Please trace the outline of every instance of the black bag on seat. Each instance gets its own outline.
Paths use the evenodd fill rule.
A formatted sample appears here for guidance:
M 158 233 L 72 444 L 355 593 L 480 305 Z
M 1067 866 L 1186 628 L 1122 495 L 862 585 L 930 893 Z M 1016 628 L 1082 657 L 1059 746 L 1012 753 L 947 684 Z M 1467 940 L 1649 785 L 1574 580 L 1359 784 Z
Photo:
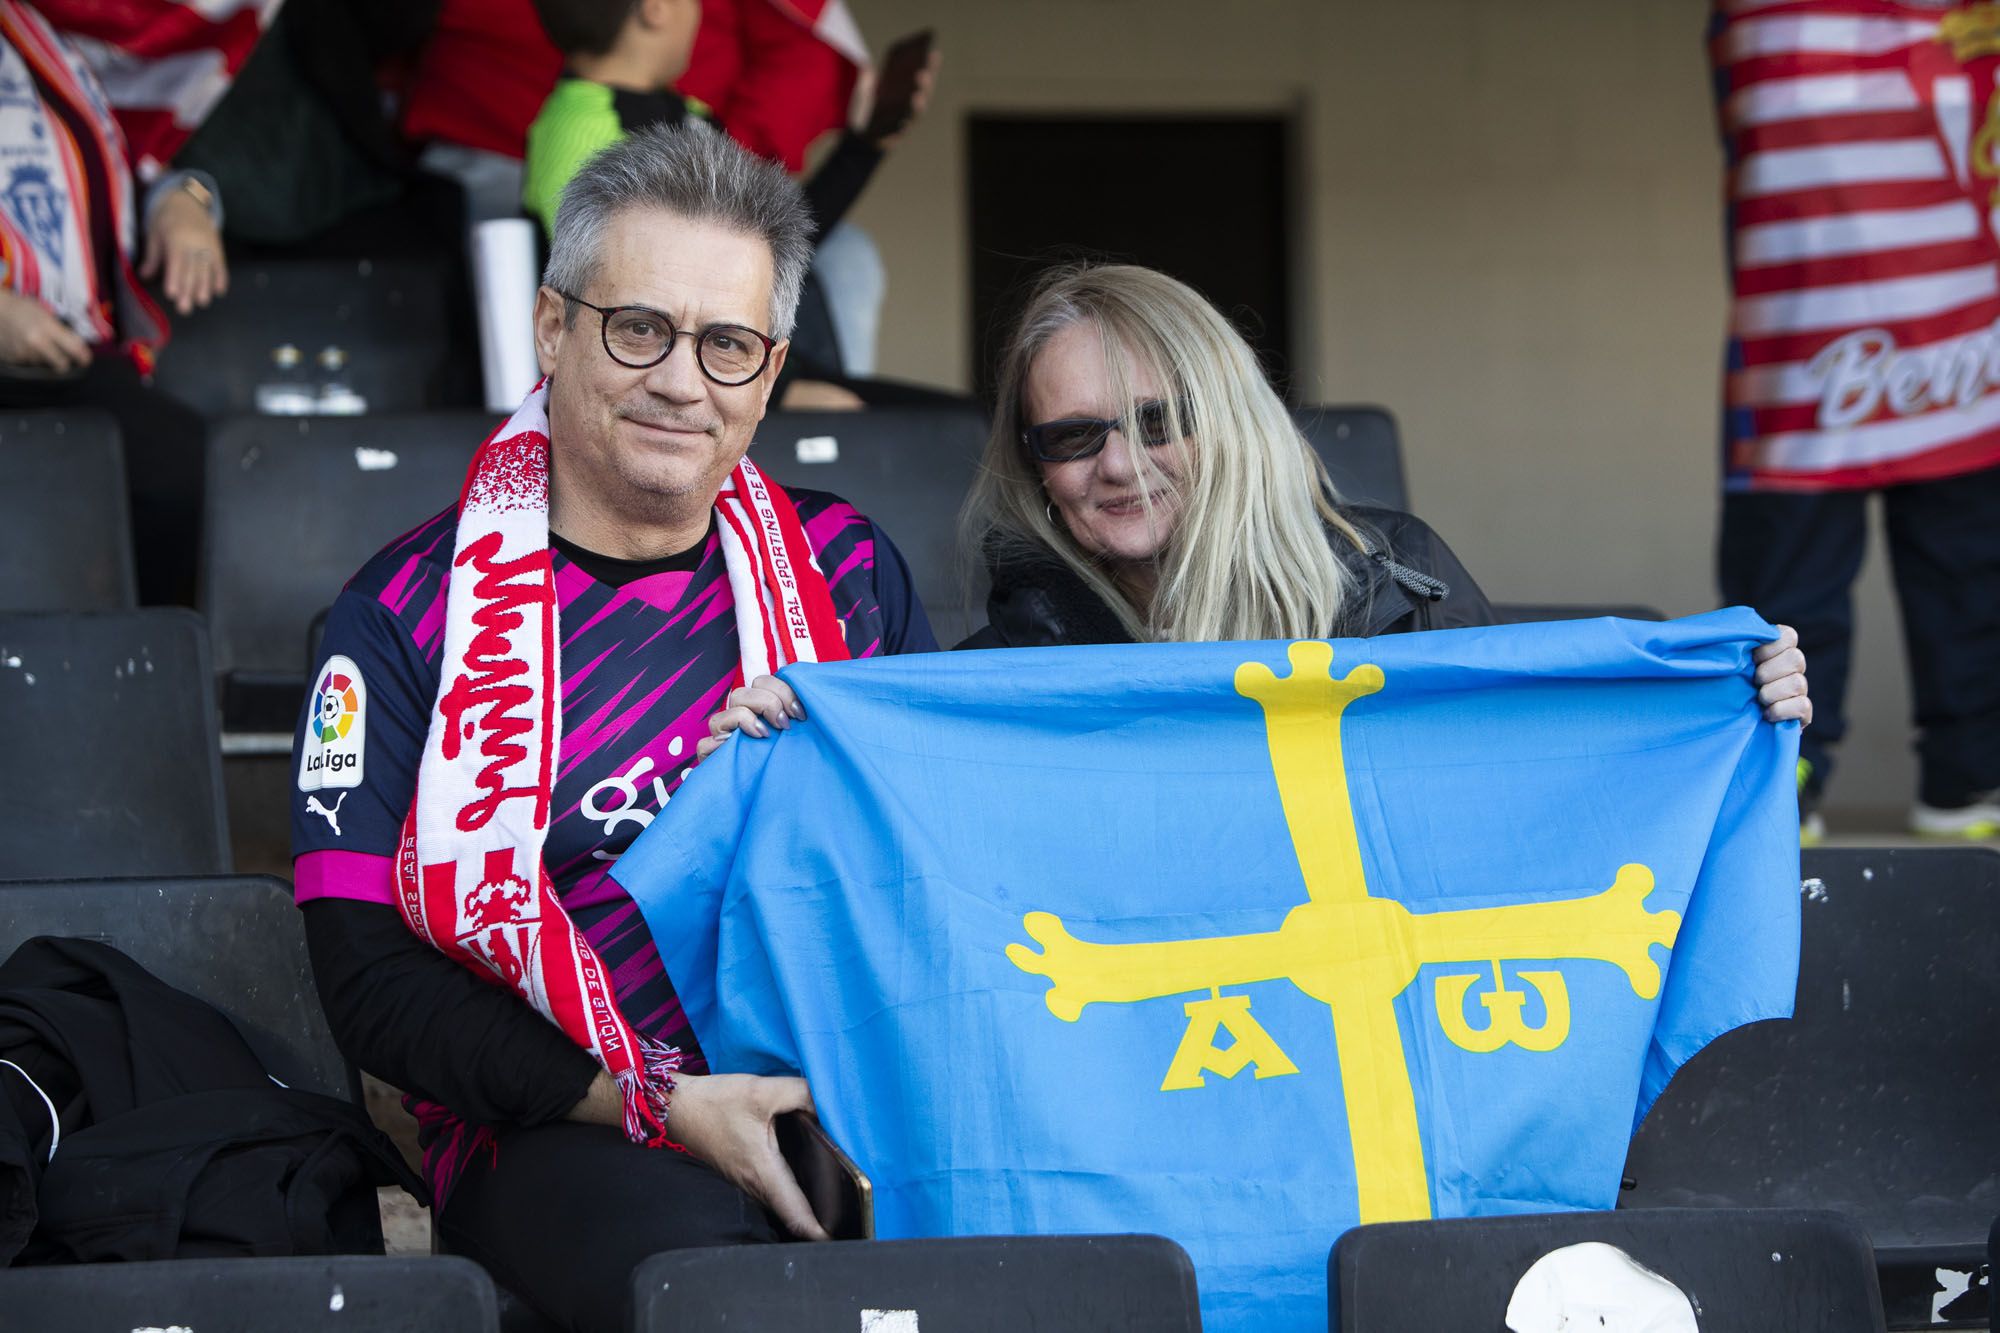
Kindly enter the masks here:
M 0 968 L 0 1264 L 381 1252 L 377 1185 L 399 1184 L 428 1204 L 428 1194 L 392 1145 L 353 1103 L 282 1086 L 270 1078 L 226 1017 L 201 1001 L 167 986 L 114 948 L 94 941 L 43 937 L 28 940 Z

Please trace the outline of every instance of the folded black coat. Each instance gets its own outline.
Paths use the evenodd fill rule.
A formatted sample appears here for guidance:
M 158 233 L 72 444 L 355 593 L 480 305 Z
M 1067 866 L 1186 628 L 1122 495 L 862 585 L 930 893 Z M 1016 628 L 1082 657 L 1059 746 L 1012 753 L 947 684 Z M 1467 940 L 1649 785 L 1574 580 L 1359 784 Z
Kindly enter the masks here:
M 227 1017 L 203 1002 L 168 986 L 111 946 L 89 940 L 40 937 L 24 942 L 0 968 L 0 1264 L 372 1252 L 383 1248 L 375 1186 L 397 1184 L 428 1203 L 428 1196 L 390 1141 L 350 1102 L 283 1087 L 271 1079 Z

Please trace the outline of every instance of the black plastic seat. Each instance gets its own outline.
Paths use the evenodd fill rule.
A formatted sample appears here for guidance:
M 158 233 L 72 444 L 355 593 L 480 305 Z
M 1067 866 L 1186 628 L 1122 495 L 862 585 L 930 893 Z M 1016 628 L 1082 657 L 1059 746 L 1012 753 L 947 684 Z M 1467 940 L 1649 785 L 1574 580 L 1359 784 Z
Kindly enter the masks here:
M 978 471 L 988 426 L 982 415 L 969 408 L 912 408 L 876 408 L 865 412 L 769 413 L 759 427 L 749 458 L 782 485 L 834 492 L 881 526 L 904 555 L 941 644 L 948 647 L 985 622 L 986 579 L 983 567 L 973 571 L 969 584 L 958 551 L 957 516 Z
M 1546 1214 L 1379 1224 L 1355 1228 L 1338 1239 L 1329 1260 L 1330 1327 L 1340 1333 L 1409 1333 L 1412 1329 L 1504 1333 L 1507 1305 L 1522 1276 L 1543 1254 L 1589 1240 L 1612 1244 L 1690 1296 L 1703 1333 L 1872 1333 L 1885 1327 L 1867 1236 L 1849 1219 L 1823 1210 L 1659 1210 Z
M 227 730 L 274 736 L 271 749 L 288 751 L 306 681 L 298 652 L 316 612 L 330 604 L 349 578 L 382 547 L 457 500 L 472 454 L 498 423 L 489 413 L 464 412 L 336 418 L 239 417 L 219 425 L 210 442 L 207 502 L 208 537 L 202 567 L 202 602 L 210 621 Z
M 259 411 L 258 388 L 285 385 L 316 397 L 324 383 L 336 376 L 373 414 L 479 406 L 479 364 L 471 299 L 462 264 L 455 260 L 412 256 L 369 258 L 237 258 L 232 262 L 229 299 L 174 319 L 173 338 L 161 351 L 155 375 L 157 385 L 212 418 Z M 287 372 L 274 361 L 274 352 L 288 346 L 296 350 L 300 364 Z M 331 373 L 318 363 L 327 349 L 337 349 L 345 365 Z
M 77 410 L 0 414 L 0 610 L 118 610 L 135 606 L 135 579 L 122 448 L 117 422 L 105 412 Z
M 325 1020 L 312 977 L 301 920 L 288 885 L 268 876 L 222 876 L 201 878 L 58 879 L 0 883 L 0 959 L 28 939 L 43 935 L 90 938 L 114 946 L 168 984 L 202 999 L 228 1015 L 269 1072 L 289 1086 L 354 1100 L 359 1099 L 359 1081 L 336 1045 Z
M 1981 1275 L 1988 1231 L 2000 1206 L 1992 1181 L 2000 1150 L 2000 1069 L 1989 1056 L 2000 1042 L 2000 850 L 1955 848 L 1811 849 L 1803 855 L 1803 943 L 1797 1006 L 1792 1021 L 1759 1023 L 1725 1034 L 1682 1067 L 1640 1128 L 1626 1162 L 1632 1206 L 1807 1206 L 1833 1209 L 1853 1217 L 1873 1236 L 1890 1323 L 1930 1325 L 1935 1303 L 1960 1327 L 1986 1327 L 1986 1288 Z
M 871 1328 L 887 1333 L 946 1330 L 952 1333 L 1014 1333 L 1031 1328 L 1062 1333 L 1197 1332 L 1200 1322 L 1194 1271 L 1185 1251 L 1171 1240 L 1155 1236 L 1028 1237 L 1024 1236 L 727 1247 L 676 1251 L 652 1256 L 633 1274 L 633 1333 L 690 1333 L 721 1328 L 784 1329 L 791 1333 L 848 1333 Z
M 1303 406 L 1293 410 L 1294 420 L 1327 467 L 1342 501 L 1408 511 L 1410 504 L 1396 421 L 1387 410 L 1373 405 Z
M 435 1257 L 326 1256 L 309 1258 L 205 1259 L 0 1269 L 0 1326 L 38 1333 L 135 1333 L 139 1329 L 186 1330 L 190 1333 L 395 1333 L 490 1333 L 498 1328 L 493 1286 L 483 1271 L 466 1259 Z
M 82 876 L 216 874 L 231 869 L 207 637 L 200 617 L 180 609 L 118 612 L 0 614 L 0 832 L 0 879 Z

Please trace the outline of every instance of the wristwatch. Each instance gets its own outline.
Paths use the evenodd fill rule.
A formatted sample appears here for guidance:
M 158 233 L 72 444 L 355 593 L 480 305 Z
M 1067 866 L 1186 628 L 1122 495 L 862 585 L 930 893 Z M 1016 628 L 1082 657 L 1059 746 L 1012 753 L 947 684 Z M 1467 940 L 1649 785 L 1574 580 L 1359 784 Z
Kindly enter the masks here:
M 207 211 L 212 215 L 216 212 L 216 196 L 214 191 L 191 171 L 182 174 L 177 187 L 191 195 Z
M 224 221 L 223 210 L 219 194 L 212 177 L 201 171 L 182 169 L 164 175 L 152 183 L 145 202 L 144 215 L 149 222 L 159 205 L 170 195 L 183 192 L 200 204 L 219 231 Z

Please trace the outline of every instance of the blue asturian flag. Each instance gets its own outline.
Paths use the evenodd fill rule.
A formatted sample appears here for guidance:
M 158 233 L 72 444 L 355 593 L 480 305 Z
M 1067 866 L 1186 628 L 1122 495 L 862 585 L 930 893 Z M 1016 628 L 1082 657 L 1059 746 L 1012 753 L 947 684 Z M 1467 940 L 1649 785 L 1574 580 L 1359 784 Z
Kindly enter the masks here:
M 1328 1248 L 1357 1222 L 1614 1206 L 1630 1132 L 1681 1062 L 1733 1026 L 1791 1013 L 1799 946 L 1796 725 L 1761 721 L 1749 655 L 1775 632 L 1747 609 L 1664 623 L 1601 620 L 1324 641 L 1015 650 L 866 660 L 786 671 L 810 717 L 767 741 L 738 736 L 700 767 L 614 870 L 641 907 L 714 1071 L 804 1074 L 828 1129 L 873 1180 L 880 1236 L 1156 1231 L 1193 1255 L 1209 1329 L 1324 1329 Z

